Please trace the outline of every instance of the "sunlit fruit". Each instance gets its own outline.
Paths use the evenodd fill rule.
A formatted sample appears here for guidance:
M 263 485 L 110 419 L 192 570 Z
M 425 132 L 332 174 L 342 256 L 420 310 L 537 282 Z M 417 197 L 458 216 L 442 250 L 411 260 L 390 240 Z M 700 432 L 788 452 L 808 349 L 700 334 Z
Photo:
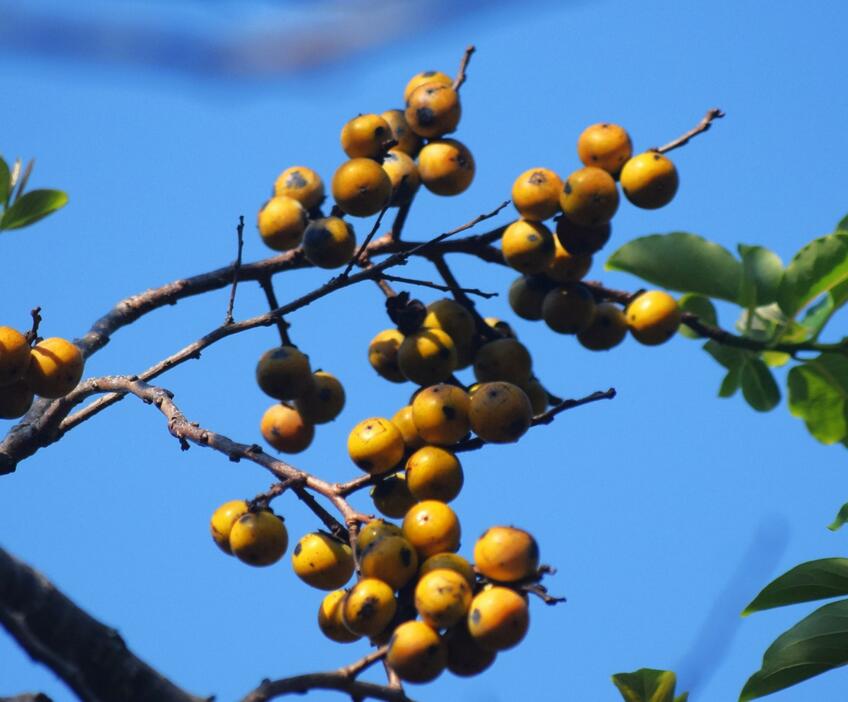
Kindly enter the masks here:
M 608 223 L 618 208 L 619 196 L 615 181 L 607 171 L 589 166 L 571 173 L 565 181 L 560 198 L 560 205 L 564 213 L 570 220 L 583 227 L 596 227 Z
M 372 541 L 360 554 L 360 569 L 363 577 L 376 578 L 385 582 L 397 590 L 403 587 L 415 576 L 418 569 L 418 558 L 415 548 L 402 536 L 387 535 Z
M 343 126 L 340 137 L 342 148 L 350 159 L 362 157 L 373 159 L 379 159 L 389 147 L 393 139 L 391 127 L 382 116 L 374 114 L 364 114 L 351 119 Z
M 337 590 L 327 594 L 323 599 L 318 609 L 318 625 L 323 634 L 332 641 L 339 643 L 349 643 L 359 640 L 361 636 L 350 631 L 345 625 L 343 619 L 343 602 L 347 594 L 345 590 Z
M 532 535 L 525 531 L 511 526 L 496 526 L 488 529 L 477 541 L 474 548 L 474 562 L 479 572 L 488 579 L 504 582 L 516 582 L 530 577 L 536 574 L 539 564 L 539 548 Z
M 299 540 L 292 553 L 292 563 L 294 571 L 301 580 L 313 587 L 324 590 L 334 590 L 343 586 L 350 578 L 354 570 L 354 560 L 350 546 L 331 535 L 323 532 L 314 532 L 305 535 Z
M 484 590 L 475 596 L 471 604 L 467 620 L 469 632 L 477 644 L 484 649 L 499 651 L 514 647 L 523 639 L 529 626 L 529 611 L 526 600 L 513 590 L 505 587 L 496 586 Z
M 288 544 L 288 534 L 282 519 L 268 510 L 260 510 L 253 512 L 249 512 L 239 517 L 232 525 L 229 537 L 231 551 L 238 559 L 252 566 L 267 566 L 279 561 L 285 552 Z
M 397 465 L 403 456 L 405 447 L 400 431 L 387 419 L 378 417 L 373 417 L 359 422 L 352 430 L 349 435 L 347 444 L 350 457 L 357 466 L 364 471 L 373 475 L 377 475 L 388 472 Z
M 299 453 L 308 448 L 314 437 L 314 427 L 312 423 L 306 421 L 296 409 L 283 403 L 276 403 L 267 409 L 263 415 L 260 424 L 260 430 L 264 438 L 272 447 L 284 453 L 293 454 Z
M 308 213 L 300 202 L 288 196 L 275 196 L 266 202 L 258 213 L 257 224 L 262 240 L 269 248 L 278 251 L 286 251 L 297 247 L 301 242 L 309 220 Z
M 650 345 L 657 345 L 663 343 L 672 337 L 680 325 L 682 313 L 675 299 L 668 293 L 658 290 L 653 290 L 641 294 L 628 305 L 625 314 L 630 331 L 636 340 L 643 344 Z
M 355 584 L 343 601 L 343 620 L 346 627 L 352 632 L 361 636 L 373 637 L 379 635 L 386 627 L 392 619 L 397 608 L 397 604 L 391 586 L 380 580 L 372 578 L 364 578 Z
M 59 398 L 69 393 L 79 382 L 82 376 L 84 365 L 82 353 L 76 345 L 62 338 L 55 337 L 45 339 L 37 343 L 31 350 L 29 363 L 26 369 L 26 383 L 35 394 L 47 398 Z
M 442 502 L 434 500 L 425 500 L 414 505 L 405 515 L 402 528 L 404 536 L 416 549 L 421 560 L 437 553 L 448 551 L 456 551 L 459 547 L 461 531 L 460 524 L 454 512 L 449 506 Z
M 426 188 L 437 195 L 448 196 L 458 195 L 466 190 L 470 186 L 475 174 L 475 162 L 469 149 L 459 141 L 452 139 L 441 139 L 430 142 L 421 149 L 418 156 L 418 166 L 421 179 Z
M 622 169 L 620 178 L 623 191 L 629 201 L 640 208 L 653 209 L 662 207 L 672 200 L 677 190 L 679 182 L 677 171 L 673 163 L 665 155 L 652 151 L 637 155 L 630 159 Z
M 447 503 L 454 499 L 459 493 L 462 487 L 464 478 L 461 464 L 455 455 L 448 450 L 435 446 L 424 446 L 411 455 L 406 464 L 406 481 L 410 492 L 416 500 L 436 500 Z
M 467 393 L 461 388 L 450 384 L 440 383 L 423 389 L 416 395 L 412 405 L 412 418 L 418 434 L 426 443 L 447 446 L 457 443 L 468 433 L 470 426 L 468 418 L 469 400 Z
M 288 196 L 300 202 L 306 210 L 310 211 L 319 206 L 325 197 L 324 184 L 317 172 L 308 167 L 300 166 L 294 166 L 286 169 L 280 174 L 275 183 L 274 192 L 275 196 Z
M 231 529 L 235 522 L 242 516 L 248 513 L 248 503 L 244 500 L 233 500 L 225 503 L 218 507 L 213 514 L 210 520 L 210 528 L 211 534 L 216 545 L 226 554 L 232 555 L 232 552 L 229 541 Z
M 526 170 L 515 180 L 512 187 L 511 196 L 513 204 L 523 219 L 533 221 L 542 221 L 551 217 L 560 210 L 559 198 L 563 185 L 561 178 L 552 170 L 540 167 Z
M 354 216 L 363 217 L 375 214 L 388 205 L 392 191 L 391 182 L 387 173 L 376 161 L 366 158 L 354 158 L 339 166 L 332 179 L 332 195 L 337 205 L 346 213 Z
M 395 671 L 401 680 L 413 683 L 423 683 L 431 681 L 440 675 L 447 663 L 447 648 L 437 632 L 429 625 L 420 621 L 407 621 L 397 627 L 391 637 L 386 659 L 388 666 Z
M 632 144 L 628 132 L 618 125 L 609 123 L 598 123 L 587 127 L 578 137 L 577 148 L 578 156 L 584 165 L 598 167 L 615 176 L 619 173 L 623 165 L 632 156 Z

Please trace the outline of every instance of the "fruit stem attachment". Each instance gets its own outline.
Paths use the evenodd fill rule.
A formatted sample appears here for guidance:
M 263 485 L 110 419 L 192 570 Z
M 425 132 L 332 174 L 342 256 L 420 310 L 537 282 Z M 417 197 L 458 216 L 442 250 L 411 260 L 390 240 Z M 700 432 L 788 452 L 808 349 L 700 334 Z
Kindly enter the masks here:
M 272 279 L 270 275 L 259 279 L 259 283 L 265 294 L 270 309 L 275 310 L 280 306 L 274 290 Z M 274 320 L 278 331 L 282 345 L 289 346 L 293 346 L 288 330 L 290 326 L 281 315 Z
M 468 45 L 465 50 L 462 59 L 461 59 L 458 71 L 452 85 L 453 89 L 458 92 L 466 79 L 466 71 L 472 55 L 476 50 L 475 45 Z
M 41 310 L 40 305 L 31 310 L 32 324 L 31 328 L 25 335 L 28 344 L 32 346 L 39 341 L 38 331 L 42 318 L 40 314 Z
M 237 287 L 242 261 L 243 246 L 244 216 L 240 214 L 239 219 L 239 223 L 236 228 L 237 238 L 237 255 L 236 260 L 233 266 L 233 278 L 227 310 L 224 323 L 226 325 L 232 324 L 234 320 L 233 315 L 233 311 Z

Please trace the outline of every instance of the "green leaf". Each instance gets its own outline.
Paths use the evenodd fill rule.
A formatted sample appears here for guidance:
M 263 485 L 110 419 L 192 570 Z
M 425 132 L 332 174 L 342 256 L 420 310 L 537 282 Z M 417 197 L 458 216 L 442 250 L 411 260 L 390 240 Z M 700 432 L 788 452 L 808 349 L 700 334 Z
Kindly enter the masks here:
M 674 702 L 688 702 L 688 692 L 686 692 L 674 698 Z
M 741 386 L 743 395 L 750 406 L 756 410 L 762 412 L 770 411 L 780 402 L 780 391 L 768 366 L 760 358 L 751 358 L 741 369 Z
M 765 305 L 775 302 L 783 273 L 783 265 L 781 259 L 773 252 L 766 248 L 759 246 L 747 246 L 740 243 L 738 250 L 742 259 L 742 276 L 738 303 L 744 307 L 752 307 Z
M 746 616 L 754 612 L 804 602 L 848 595 L 848 558 L 826 558 L 802 563 L 777 578 L 765 587 L 743 611 L 741 616 Z
M 834 313 L 848 301 L 848 279 L 832 288 L 828 293 L 812 306 L 808 310 L 801 323 L 807 335 L 805 340 L 817 338 L 821 331 Z
M 832 531 L 836 531 L 842 527 L 848 520 L 848 503 L 845 503 L 840 509 L 837 515 L 832 523 L 828 525 L 828 529 Z
M 7 163 L 1 156 L 0 158 L 0 206 L 5 207 L 7 203 L 11 189 L 11 173 Z
M 733 396 L 739 388 L 741 383 L 741 376 L 742 366 L 730 369 L 725 376 L 720 386 L 718 394 L 720 398 L 727 398 Z
M 676 684 L 676 677 L 674 672 L 643 668 L 631 673 L 619 673 L 612 676 L 612 680 L 626 702 L 673 702 L 674 692 Z
M 766 364 L 770 367 L 782 367 L 792 358 L 788 353 L 775 351 L 765 351 L 761 353 L 761 357 Z
M 678 305 L 682 311 L 691 313 L 697 315 L 701 321 L 714 326 L 718 325 L 717 313 L 713 304 L 709 298 L 695 293 L 686 293 L 678 301 Z M 679 333 L 688 338 L 694 339 L 701 338 L 697 333 L 684 324 L 679 327 Z
M 742 275 L 742 265 L 729 251 L 717 244 L 695 235 L 681 232 L 675 232 L 664 235 L 652 235 L 636 239 L 624 245 L 611 255 L 606 264 L 607 270 L 619 270 L 632 273 L 651 283 L 670 289 L 685 292 L 693 292 L 734 302 L 738 300 Z
M 848 215 L 844 216 L 837 225 L 836 228 L 837 231 L 848 231 Z
M 848 280 L 848 232 L 837 232 L 811 242 L 798 252 L 786 268 L 777 296 L 778 303 L 787 316 L 792 317 L 819 295 Z
M 33 190 L 23 195 L 9 208 L 5 212 L 0 222 L 0 229 L 12 230 L 26 226 L 39 220 L 64 206 L 68 200 L 66 193 L 56 190 Z
M 720 364 L 728 370 L 734 369 L 742 366 L 751 356 L 751 352 L 746 350 L 720 344 L 714 340 L 710 340 L 704 344 L 703 349 L 708 353 Z
M 815 359 L 793 367 L 788 374 L 789 408 L 792 415 L 804 419 L 808 430 L 817 440 L 827 445 L 848 439 L 848 358 L 835 354 L 822 354 Z
M 789 687 L 809 678 L 848 663 L 848 600 L 841 600 L 821 607 L 777 638 L 765 652 L 761 669 L 749 678 L 740 695 L 740 702 L 758 698 Z

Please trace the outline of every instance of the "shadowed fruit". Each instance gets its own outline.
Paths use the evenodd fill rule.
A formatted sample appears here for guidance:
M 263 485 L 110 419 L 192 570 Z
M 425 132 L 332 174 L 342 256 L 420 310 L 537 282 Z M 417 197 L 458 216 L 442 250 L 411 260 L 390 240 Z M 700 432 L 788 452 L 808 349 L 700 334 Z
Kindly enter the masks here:
M 260 430 L 265 440 L 273 447 L 282 453 L 293 454 L 300 453 L 310 445 L 314 437 L 314 426 L 305 420 L 295 408 L 278 402 L 267 409 L 260 422 Z
M 399 625 L 395 630 L 390 641 L 386 661 L 390 668 L 395 671 L 401 680 L 412 683 L 423 683 L 431 681 L 438 677 L 445 668 L 447 660 L 447 648 L 437 632 L 426 623 L 419 621 L 408 621 Z
M 474 319 L 468 309 L 454 300 L 447 298 L 442 298 L 427 305 L 427 313 L 421 327 L 440 329 L 447 333 L 453 341 L 457 352 L 457 369 L 464 368 L 470 364 L 473 358 L 475 326 Z
M 515 383 L 526 382 L 531 377 L 532 361 L 528 350 L 522 343 L 515 339 L 506 338 L 488 342 L 479 349 L 474 361 L 474 373 L 477 380 L 483 382 L 500 380 Z
M 541 272 L 549 265 L 553 258 L 555 249 L 553 236 L 548 228 L 538 222 L 519 220 L 506 227 L 501 239 L 501 247 L 504 258 L 508 265 L 524 274 L 533 274 Z
M 405 338 L 404 334 L 396 329 L 387 329 L 377 334 L 370 342 L 368 352 L 369 363 L 380 376 L 392 382 L 400 383 L 405 382 L 406 378 L 401 371 L 398 362 L 398 351 Z
M 546 294 L 542 306 L 542 316 L 549 328 L 559 333 L 566 334 L 576 334 L 587 328 L 595 317 L 596 304 L 590 291 L 585 286 L 578 284 L 570 284 L 555 288 Z
M 514 313 L 523 319 L 534 321 L 542 319 L 542 304 L 546 294 L 550 288 L 550 284 L 542 277 L 521 276 L 513 281 L 509 289 L 508 298 L 509 304 Z
M 444 639 L 448 648 L 448 654 L 447 667 L 450 672 L 461 677 L 470 677 L 478 674 L 489 668 L 496 658 L 496 653 L 480 647 L 469 632 L 466 618 L 453 627 L 445 634 Z
M 316 371 L 313 375 L 313 383 L 295 402 L 295 407 L 305 421 L 312 424 L 322 424 L 334 420 L 341 412 L 345 403 L 345 394 L 343 386 L 335 376 L 323 371 Z
M 303 253 L 307 260 L 315 266 L 326 269 L 332 269 L 347 264 L 352 258 L 356 249 L 356 238 L 352 225 L 338 217 L 328 217 L 312 221 L 307 227 L 303 236 Z
M 360 569 L 363 577 L 375 578 L 387 583 L 395 590 L 399 590 L 412 580 L 418 569 L 418 558 L 414 547 L 402 536 L 387 535 L 372 541 L 360 554 Z
M 575 255 L 569 252 L 562 244 L 558 236 L 554 238 L 554 256 L 542 272 L 550 279 L 560 283 L 567 283 L 576 282 L 585 277 L 592 265 L 592 256 L 587 254 Z
M 407 154 L 397 148 L 389 149 L 381 165 L 389 177 L 391 184 L 391 194 L 390 205 L 396 207 L 408 203 L 420 187 L 420 176 L 414 160 Z
M 509 443 L 517 441 L 529 428 L 533 413 L 530 401 L 524 391 L 512 383 L 499 381 L 481 384 L 471 397 L 470 414 L 472 429 L 482 440 L 492 443 Z
M 371 543 L 376 540 L 385 536 L 402 536 L 402 531 L 399 526 L 380 518 L 376 518 L 369 521 L 361 527 L 357 539 L 357 548 L 360 553 Z
M 596 227 L 583 227 L 573 222 L 565 216 L 561 216 L 557 221 L 556 235 L 563 247 L 574 256 L 593 254 L 600 250 L 608 241 L 611 235 L 611 227 L 610 223 L 603 224 Z
M 451 569 L 435 569 L 422 576 L 415 587 L 414 600 L 416 609 L 424 622 L 437 629 L 450 627 L 462 620 L 467 613 L 472 599 L 471 587 L 463 575 Z
M 410 129 L 405 117 L 404 110 L 398 109 L 393 109 L 382 113 L 381 115 L 389 125 L 392 131 L 393 137 L 397 144 L 394 148 L 399 150 L 414 158 L 420 148 L 422 143 L 422 139 Z
M 416 501 L 410 492 L 403 471 L 389 476 L 378 482 L 372 489 L 370 494 L 375 506 L 380 513 L 387 517 L 394 518 L 402 518 Z
M 406 405 L 396 412 L 391 420 L 401 433 L 407 450 L 416 450 L 425 444 L 424 439 L 420 436 L 414 423 L 412 405 Z
M 586 348 L 593 350 L 607 350 L 616 346 L 625 338 L 628 328 L 625 316 L 621 309 L 613 303 L 601 303 L 596 305 L 594 317 L 590 325 L 577 334 L 578 341 Z
M 345 590 L 337 590 L 327 594 L 323 599 L 318 609 L 318 625 L 323 634 L 329 639 L 338 643 L 349 643 L 361 639 L 360 635 L 352 633 L 345 625 L 342 616 L 344 599 L 347 594 Z
M 4 387 L 23 379 L 28 366 L 30 362 L 31 350 L 25 335 L 8 326 L 0 326 L 0 387 Z
M 266 351 L 259 360 L 256 370 L 256 378 L 260 389 L 271 397 L 282 400 L 294 399 L 304 393 L 314 383 L 308 358 L 296 348 L 292 346 L 279 346 Z
M 476 582 L 476 575 L 470 563 L 463 557 L 458 554 L 450 552 L 436 553 L 424 560 L 419 569 L 419 578 L 432 571 L 440 569 L 446 569 L 455 571 L 464 577 L 473 590 Z
M 34 394 L 25 381 L 21 380 L 0 388 L 0 419 L 16 419 L 23 416 L 30 408 L 34 399 Z
M 457 367 L 457 352 L 452 338 L 444 330 L 424 328 L 405 337 L 398 350 L 398 366 L 405 377 L 418 385 L 432 385 L 447 380 Z

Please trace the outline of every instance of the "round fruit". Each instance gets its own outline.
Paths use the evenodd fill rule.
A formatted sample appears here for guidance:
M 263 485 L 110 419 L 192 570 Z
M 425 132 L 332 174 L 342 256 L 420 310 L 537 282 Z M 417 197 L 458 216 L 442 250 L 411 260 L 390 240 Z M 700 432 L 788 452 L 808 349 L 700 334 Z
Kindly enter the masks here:
M 554 256 L 542 273 L 552 280 L 561 283 L 568 283 L 580 281 L 588 272 L 592 264 L 592 256 L 587 254 L 579 255 L 573 255 L 562 245 L 558 237 L 554 237 Z
M 437 632 L 426 623 L 419 621 L 407 621 L 397 627 L 391 637 L 386 659 L 388 666 L 397 673 L 398 677 L 407 682 L 416 683 L 423 683 L 431 681 L 438 677 L 445 668 L 447 661 L 447 648 Z
M 292 563 L 295 574 L 308 585 L 323 590 L 334 590 L 343 586 L 350 578 L 354 570 L 354 559 L 349 545 L 324 532 L 313 532 L 302 537 L 294 548 L 292 555 Z
M 632 145 L 628 132 L 618 125 L 607 123 L 599 123 L 587 127 L 578 138 L 577 147 L 578 156 L 584 165 L 598 167 L 615 176 L 619 173 L 623 165 L 632 156 Z
M 295 408 L 282 403 L 277 403 L 268 408 L 261 418 L 260 430 L 265 440 L 274 448 L 283 453 L 292 454 L 300 453 L 310 445 L 314 437 L 314 426 L 305 420 Z
M 420 178 L 417 167 L 411 156 L 396 148 L 391 148 L 383 160 L 382 166 L 390 179 L 392 191 L 390 202 L 390 206 L 399 206 L 410 202 L 420 186 Z
M 324 184 L 318 173 L 308 167 L 294 166 L 283 171 L 275 182 L 274 192 L 275 196 L 288 196 L 300 202 L 307 211 L 311 210 L 319 206 L 325 198 Z
M 628 329 L 625 315 L 617 305 L 610 303 L 601 303 L 596 305 L 594 318 L 590 325 L 578 333 L 577 337 L 579 342 L 585 347 L 591 350 L 607 350 L 616 346 L 625 338 Z
M 535 539 L 526 531 L 512 527 L 495 526 L 489 529 L 479 538 L 474 547 L 474 561 L 479 572 L 489 579 L 509 583 L 520 581 L 536 574 L 539 564 L 539 550 Z
M 34 399 L 34 394 L 25 381 L 21 380 L 2 388 L 0 392 L 0 419 L 15 419 L 23 416 L 30 408 Z
M 676 332 L 680 324 L 682 315 L 680 308 L 673 297 L 664 291 L 655 290 L 643 293 L 633 300 L 628 306 L 625 313 L 629 329 L 636 340 L 647 345 L 658 345 L 670 339 Z
M 341 412 L 345 403 L 345 391 L 339 380 L 332 375 L 323 371 L 316 371 L 313 375 L 313 383 L 295 402 L 295 407 L 305 422 L 313 424 L 322 424 L 334 420 Z
M 436 83 L 444 85 L 452 85 L 453 79 L 446 74 L 440 71 L 428 70 L 419 73 L 413 76 L 408 82 L 404 91 L 404 103 L 408 100 L 413 91 L 420 86 L 426 83 Z
M 450 336 L 456 348 L 458 360 L 458 370 L 467 366 L 472 362 L 474 336 L 476 331 L 474 319 L 468 309 L 454 300 L 447 298 L 442 298 L 427 305 L 427 313 L 422 324 L 424 328 L 437 328 L 442 330 Z
M 258 228 L 263 241 L 269 248 L 278 251 L 285 251 L 295 248 L 300 244 L 309 220 L 308 213 L 299 201 L 287 196 L 275 196 L 266 202 L 258 213 Z
M 35 394 L 45 398 L 55 399 L 66 395 L 78 384 L 83 373 L 84 359 L 78 347 L 65 339 L 55 337 L 42 340 L 31 349 L 30 360 L 26 370 L 26 383 Z
M 455 139 L 444 139 L 430 142 L 421 149 L 418 158 L 418 166 L 421 179 L 426 188 L 437 195 L 449 196 L 458 195 L 467 189 L 473 180 L 475 172 L 475 164 L 472 154 L 465 145 Z
M 461 117 L 461 106 L 458 94 L 451 85 L 435 82 L 420 84 L 408 97 L 405 115 L 407 123 L 412 131 L 422 137 L 430 139 L 440 137 L 455 130 Z
M 436 629 L 446 628 L 452 626 L 464 618 L 467 613 L 472 597 L 472 591 L 466 579 L 458 572 L 448 569 L 436 569 L 421 577 L 418 582 L 415 589 L 415 607 L 424 622 Z
M 352 632 L 361 636 L 373 637 L 379 635 L 386 627 L 392 619 L 397 609 L 397 605 L 393 591 L 389 585 L 380 580 L 372 578 L 363 578 L 349 592 L 343 602 L 343 620 L 346 627 Z
M 404 537 L 414 546 L 422 560 L 434 554 L 449 551 L 456 551 L 459 547 L 461 531 L 459 522 L 453 510 L 445 503 L 434 500 L 426 500 L 416 504 L 409 509 L 404 518 L 402 528 Z
M 546 410 L 548 404 L 548 395 L 545 389 L 536 378 L 531 378 L 528 382 L 518 385 L 525 393 L 530 401 L 534 417 L 541 414 Z
M 420 448 L 425 443 L 422 437 L 419 435 L 414 423 L 412 412 L 412 405 L 406 405 L 396 412 L 391 421 L 399 430 L 403 438 L 405 445 L 408 450 L 414 450 Z
M 232 525 L 229 536 L 229 543 L 232 553 L 240 560 L 250 565 L 257 566 L 268 566 L 278 561 L 285 553 L 288 543 L 288 534 L 282 519 L 269 510 L 261 510 L 254 512 L 249 512 L 239 517 Z
M 377 483 L 372 489 L 370 493 L 375 506 L 381 514 L 391 518 L 402 518 L 411 507 L 415 504 L 416 500 L 409 491 L 405 476 L 402 472 L 387 477 Z
M 385 536 L 402 536 L 402 530 L 395 524 L 379 518 L 375 518 L 366 523 L 360 530 L 357 539 L 357 548 L 360 553 L 374 541 Z
M 653 209 L 662 207 L 672 200 L 677 190 L 679 183 L 677 171 L 673 163 L 661 153 L 651 151 L 633 157 L 623 167 L 620 178 L 623 191 L 629 201 L 640 208 Z
M 380 376 L 392 382 L 401 383 L 406 381 L 406 377 L 401 372 L 398 363 L 398 351 L 405 338 L 401 332 L 395 329 L 387 329 L 376 335 L 370 342 L 368 352 L 369 362 Z
M 457 676 L 468 677 L 476 675 L 487 669 L 495 661 L 496 652 L 484 649 L 479 646 L 468 631 L 467 618 L 445 633 L 445 641 L 448 647 L 447 669 Z
M 508 299 L 511 309 L 521 318 L 532 321 L 542 319 L 542 303 L 550 287 L 545 280 L 538 277 L 521 276 L 511 283 L 508 295 Z
M 388 472 L 398 464 L 403 457 L 405 446 L 400 431 L 386 418 L 373 417 L 359 422 L 349 434 L 347 445 L 350 457 L 359 468 L 372 475 L 378 475 Z
M 398 366 L 406 378 L 420 385 L 432 385 L 447 380 L 457 367 L 457 352 L 452 338 L 441 329 L 422 328 L 418 331 L 405 337 L 398 350 Z
M 470 426 L 468 418 L 469 400 L 467 393 L 461 388 L 454 385 L 442 383 L 425 388 L 415 396 L 412 405 L 412 417 L 418 434 L 426 443 L 447 446 L 457 443 L 468 433 Z
M 340 643 L 349 643 L 358 640 L 360 636 L 352 632 L 345 626 L 342 615 L 343 607 L 343 602 L 347 594 L 345 590 L 337 590 L 327 594 L 323 599 L 318 611 L 318 625 L 323 634 L 331 640 Z
M 570 220 L 584 227 L 597 227 L 609 222 L 618 208 L 619 196 L 615 181 L 609 173 L 599 168 L 586 167 L 572 173 L 565 182 L 560 198 L 560 206 Z
M 362 552 L 360 556 L 360 568 L 362 576 L 381 580 L 398 590 L 405 586 L 416 574 L 418 567 L 418 559 L 415 549 L 403 536 L 384 536 L 371 542 Z
M 410 129 L 404 114 L 404 110 L 397 109 L 393 109 L 382 113 L 382 116 L 389 125 L 392 131 L 393 137 L 397 144 L 394 148 L 407 154 L 414 158 L 421 146 L 422 142 L 421 138 Z
M 501 336 L 514 339 L 517 339 L 517 335 L 508 322 L 494 317 L 487 317 L 483 319 L 487 325 L 496 330 Z
M 440 569 L 446 569 L 455 571 L 464 577 L 473 590 L 476 582 L 476 576 L 474 570 L 468 561 L 460 555 L 450 552 L 444 552 L 435 554 L 424 560 L 419 569 L 419 578 L 432 571 Z
M 23 379 L 30 361 L 31 353 L 30 346 L 25 335 L 10 327 L 0 325 L 0 387 L 4 387 Z
M 406 480 L 409 491 L 416 500 L 436 500 L 447 503 L 454 499 L 459 493 L 462 487 L 464 478 L 460 462 L 453 453 L 436 446 L 425 446 L 411 455 L 406 464 Z
M 522 273 L 529 274 L 539 273 L 549 265 L 554 255 L 554 245 L 553 236 L 548 228 L 537 222 L 518 220 L 507 227 L 502 236 L 501 242 L 502 254 L 508 265 Z
M 512 187 L 512 202 L 523 219 L 533 221 L 542 221 L 551 217 L 559 211 L 559 194 L 563 187 L 562 179 L 552 170 L 540 167 L 527 170 L 516 179 Z
M 473 598 L 467 620 L 469 632 L 479 646 L 488 650 L 498 651 L 511 648 L 519 643 L 525 635 L 529 625 L 529 612 L 527 603 L 523 597 L 509 588 L 496 586 L 484 590 Z
M 492 443 L 509 443 L 517 441 L 528 429 L 531 423 L 533 413 L 530 401 L 525 393 L 516 385 L 506 382 L 482 383 L 471 398 L 470 415 L 472 430 L 483 440 Z
M 595 315 L 596 305 L 592 294 L 585 286 L 578 284 L 571 284 L 553 289 L 545 296 L 542 307 L 542 316 L 548 326 L 556 332 L 566 334 L 576 334 L 585 329 L 591 324 Z
M 344 125 L 341 132 L 341 146 L 349 158 L 363 158 L 378 159 L 383 156 L 393 140 L 393 135 L 390 125 L 382 116 L 374 114 L 365 114 L 353 118 Z
M 611 235 L 611 225 L 607 223 L 596 227 L 584 227 L 576 224 L 570 220 L 564 215 L 557 220 L 556 235 L 563 247 L 574 256 L 593 254 L 600 250 L 607 242 Z
M 332 184 L 332 193 L 337 205 L 345 212 L 354 216 L 365 217 L 375 214 L 388 205 L 392 191 L 391 182 L 387 173 L 378 162 L 365 158 L 355 158 L 348 161 L 338 168 L 333 177 Z
M 346 264 L 353 258 L 356 248 L 356 238 L 353 228 L 349 223 L 338 217 L 327 217 L 310 222 L 303 235 L 303 249 L 304 255 L 309 262 L 318 267 L 326 269 L 333 269 Z
M 233 500 L 225 503 L 218 507 L 213 514 L 210 521 L 210 530 L 214 541 L 219 548 L 228 555 L 232 555 L 232 552 L 229 541 L 231 530 L 235 522 L 242 516 L 248 513 L 249 510 L 247 502 L 243 500 Z
M 264 353 L 257 364 L 256 377 L 258 385 L 265 393 L 274 398 L 282 400 L 297 398 L 309 389 L 313 382 L 313 378 L 308 358 L 296 348 L 292 346 L 279 346 Z
M 474 361 L 474 373 L 477 380 L 481 382 L 500 380 L 516 383 L 526 382 L 531 377 L 532 361 L 529 352 L 525 346 L 515 339 L 505 338 L 488 342 L 479 349 Z

